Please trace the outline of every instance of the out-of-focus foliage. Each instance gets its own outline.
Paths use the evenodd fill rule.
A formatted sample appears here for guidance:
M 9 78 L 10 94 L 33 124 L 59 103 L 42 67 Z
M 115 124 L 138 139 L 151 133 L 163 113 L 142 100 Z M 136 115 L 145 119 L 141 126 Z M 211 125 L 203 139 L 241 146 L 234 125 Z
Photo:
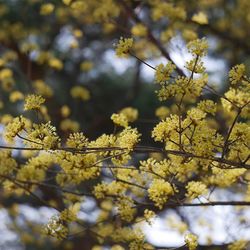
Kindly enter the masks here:
M 247 249 L 248 240 L 238 235 L 219 245 L 210 238 L 204 243 L 180 207 L 221 206 L 233 206 L 232 214 L 241 211 L 242 217 L 237 218 L 239 227 L 249 227 L 249 217 L 243 216 L 248 210 L 250 191 L 249 179 L 250 159 L 250 80 L 249 76 L 250 28 L 250 2 L 246 0 L 189 0 L 168 1 L 160 0 L 50 0 L 2 0 L 0 4 L 0 121 L 2 125 L 0 160 L 0 199 L 3 211 L 9 214 L 8 222 L 10 230 L 16 234 L 21 247 L 25 249 L 88 249 L 137 250 L 158 248 L 143 234 L 145 224 L 153 225 L 156 217 L 161 217 L 171 209 L 175 211 L 178 221 L 169 223 L 171 230 L 178 230 L 183 240 L 182 249 Z M 214 85 L 206 68 L 206 57 L 223 59 L 227 71 L 221 73 L 223 80 Z M 49 220 L 31 221 L 20 210 L 24 206 L 38 210 L 47 206 L 53 214 Z M 229 191 L 241 199 L 235 201 L 229 196 L 226 200 L 218 200 L 217 190 Z M 174 58 L 173 54 L 185 50 L 189 58 L 183 57 L 183 68 Z M 145 79 L 143 68 L 154 73 L 154 81 Z M 119 75 L 118 64 L 125 68 L 128 61 L 130 66 Z M 207 221 L 208 225 L 213 229 L 213 222 Z M 238 209 L 235 205 L 245 205 Z

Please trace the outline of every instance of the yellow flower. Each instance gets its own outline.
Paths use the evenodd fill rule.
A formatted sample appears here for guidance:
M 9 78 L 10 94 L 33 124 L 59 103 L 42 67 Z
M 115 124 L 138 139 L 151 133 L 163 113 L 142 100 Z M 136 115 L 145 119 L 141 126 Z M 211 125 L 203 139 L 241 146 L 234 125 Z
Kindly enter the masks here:
M 145 209 L 144 212 L 144 217 L 145 219 L 148 223 L 150 226 L 152 223 L 152 219 L 154 219 L 156 215 L 155 212 L 154 212 L 151 210 Z
M 87 72 L 91 70 L 92 69 L 94 65 L 93 62 L 89 61 L 85 61 L 86 62 L 82 62 L 80 65 L 81 72 L 82 71 Z
M 242 80 L 244 76 L 246 69 L 244 64 L 240 64 L 235 66 L 230 70 L 229 75 L 229 77 L 231 84 L 236 84 Z
M 121 37 L 117 45 L 116 46 L 116 55 L 119 57 L 127 57 L 128 54 L 133 45 L 133 38 L 125 38 Z
M 198 244 L 198 237 L 195 235 L 191 233 L 189 233 L 185 235 L 185 242 L 189 249 L 190 250 L 195 250 L 197 248 Z
M 207 15 L 203 12 L 199 11 L 201 12 L 197 12 L 199 13 L 193 15 L 192 17 L 192 21 L 193 21 L 197 23 L 202 25 L 207 24 L 208 24 L 208 20 Z
M 26 123 L 26 119 L 21 116 L 15 118 L 9 123 L 8 124 L 5 129 L 4 133 L 4 137 L 6 141 L 11 142 L 12 142 L 15 136 L 25 128 Z
M 62 0 L 65 5 L 71 5 L 69 4 L 73 1 L 71 0 Z
M 204 101 L 200 101 L 197 106 L 198 108 L 207 113 L 210 113 L 214 115 L 216 112 L 217 108 L 217 104 L 215 103 L 211 100 L 202 100 Z
M 247 249 L 248 241 L 246 240 L 240 239 L 242 240 L 238 240 L 232 243 L 228 246 L 228 250 L 243 250 Z
M 175 65 L 170 62 L 168 63 L 164 66 L 162 63 L 160 64 L 156 67 L 155 75 L 155 79 L 156 83 L 164 83 L 170 79 L 171 75 L 171 74 L 174 70 L 176 67 Z
M 191 41 L 187 44 L 187 47 L 190 53 L 191 53 L 195 56 L 199 56 L 200 57 L 205 56 L 207 52 L 208 46 L 207 40 L 204 38 L 200 39 L 198 39 Z
M 186 187 L 187 189 L 186 197 L 191 198 L 189 199 L 194 199 L 203 194 L 207 193 L 208 191 L 206 185 L 204 183 L 197 181 L 192 181 L 188 183 Z
M 75 87 L 71 88 L 70 93 L 73 98 L 78 98 L 84 101 L 86 101 L 90 99 L 90 94 L 89 90 L 84 87 L 80 86 L 73 86 Z
M 161 209 L 163 208 L 163 206 L 167 201 L 169 196 L 173 195 L 174 193 L 174 191 L 170 183 L 165 181 L 161 179 L 155 179 L 151 184 L 149 190 L 148 188 L 149 199 L 153 201 L 154 201 L 155 205 Z
M 70 119 L 65 119 L 61 121 L 60 124 L 60 129 L 64 131 L 71 131 L 75 132 L 79 131 L 80 126 L 78 122 L 76 121 L 74 121 Z
M 87 146 L 88 144 L 88 140 L 84 135 L 83 133 L 73 133 L 69 135 L 69 138 L 68 138 L 66 143 L 68 147 L 77 149 L 81 149 Z
M 13 76 L 13 74 L 12 70 L 11 70 L 7 68 L 3 69 L 0 71 L 0 80 L 4 80 L 10 78 L 14 77 Z
M 142 24 L 137 24 L 133 26 L 131 30 L 131 33 L 135 36 L 141 37 L 145 37 L 147 34 L 147 28 Z
M 122 113 L 120 114 L 112 114 L 111 119 L 115 124 L 119 126 L 126 127 L 128 126 L 128 121 L 127 117 L 123 114 Z
M 24 95 L 19 91 L 15 91 L 11 92 L 11 93 L 9 97 L 9 100 L 14 103 L 15 102 L 20 101 L 18 100 L 23 100 L 24 99 Z
M 63 65 L 62 61 L 56 58 L 52 58 L 50 59 L 49 59 L 48 63 L 51 68 L 53 68 L 57 70 L 61 70 L 63 67 Z
M 165 119 L 167 119 L 165 118 L 169 115 L 170 111 L 168 107 L 164 106 L 161 106 L 157 108 L 155 112 L 155 114 L 158 118 L 162 120 Z
M 65 118 L 69 116 L 71 112 L 70 108 L 66 105 L 64 105 L 62 106 L 60 111 L 62 116 Z
M 43 15 L 47 15 L 51 14 L 54 10 L 55 6 L 51 3 L 45 3 L 47 4 L 43 4 L 40 9 L 40 14 Z
M 30 95 L 29 95 L 25 98 L 24 109 L 25 110 L 40 109 L 41 105 L 45 102 L 45 99 L 40 95 L 36 95 L 32 94 Z
M 53 91 L 50 86 L 46 84 L 43 80 L 37 80 L 32 83 L 34 84 L 32 84 L 36 93 L 37 94 L 41 95 L 45 97 L 51 97 L 53 95 Z

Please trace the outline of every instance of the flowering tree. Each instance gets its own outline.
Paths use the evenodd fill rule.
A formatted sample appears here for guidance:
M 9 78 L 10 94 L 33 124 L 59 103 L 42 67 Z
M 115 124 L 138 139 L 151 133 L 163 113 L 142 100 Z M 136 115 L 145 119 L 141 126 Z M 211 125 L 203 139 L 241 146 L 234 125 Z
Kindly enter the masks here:
M 249 205 L 250 134 L 249 119 L 250 111 L 249 44 L 250 5 L 248 0 L 178 1 L 150 0 L 142 1 L 110 0 L 106 1 L 88 0 L 75 0 L 49 1 L 31 0 L 9 1 L 5 0 L 0 5 L 1 28 L 0 33 L 1 48 L 0 69 L 1 88 L 0 97 L 2 132 L 0 158 L 1 196 L 2 211 L 8 212 L 10 229 L 17 234 L 19 240 L 23 246 L 51 249 L 114 249 L 166 249 L 172 245 L 160 246 L 154 245 L 151 239 L 144 235 L 145 224 L 154 225 L 154 220 L 162 217 L 170 210 L 176 211 L 175 222 L 168 223 L 171 230 L 179 230 L 183 243 L 177 249 L 247 249 L 248 238 L 242 238 L 240 234 L 216 245 L 212 238 L 200 241 L 204 233 L 196 231 L 182 207 L 191 207 L 193 212 L 199 207 L 232 207 L 231 212 L 242 214 L 236 217 L 239 227 L 249 227 L 246 213 Z M 116 56 L 136 63 L 132 91 L 126 98 L 114 96 L 110 106 L 107 98 L 97 100 L 97 94 L 102 89 L 96 87 L 102 77 L 105 53 L 115 49 Z M 139 108 L 131 107 L 147 84 L 141 85 L 141 68 L 143 64 L 155 75 L 153 89 L 160 104 L 155 111 L 155 117 L 143 118 Z M 209 77 L 203 60 L 207 55 L 211 57 L 221 57 L 229 69 L 228 78 L 214 84 Z M 22 204 L 38 209 L 47 207 L 53 214 L 48 221 L 31 222 L 26 218 L 19 224 Z M 173 58 L 174 50 L 178 50 L 178 41 L 185 45 L 189 54 L 183 68 Z M 233 195 L 220 198 L 218 191 L 225 193 L 229 192 Z M 116 46 L 111 47 L 116 38 Z M 99 116 L 104 108 L 104 116 Z M 155 59 L 161 63 L 154 64 Z M 209 225 L 213 229 L 213 222 Z

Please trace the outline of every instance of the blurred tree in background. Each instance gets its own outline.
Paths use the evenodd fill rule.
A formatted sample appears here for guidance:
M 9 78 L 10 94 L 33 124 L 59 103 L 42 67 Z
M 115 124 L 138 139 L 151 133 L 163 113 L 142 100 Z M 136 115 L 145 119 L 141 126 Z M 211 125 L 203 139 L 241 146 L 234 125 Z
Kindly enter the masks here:
M 0 119 L 1 129 L 0 172 L 1 184 L 0 199 L 2 206 L 1 211 L 9 228 L 1 229 L 0 249 L 110 249 L 114 250 L 131 249 L 167 249 L 173 247 L 182 249 L 247 249 L 249 227 L 250 183 L 250 129 L 249 125 L 250 109 L 250 80 L 248 76 L 250 53 L 250 2 L 246 0 L 174 0 L 50 0 L 1 0 L 0 5 Z M 212 218 L 196 214 L 197 208 L 215 206 L 228 207 L 235 224 L 228 228 L 225 239 L 219 242 L 213 236 L 216 225 Z M 147 224 L 154 226 L 154 218 L 167 218 L 168 230 L 179 232 L 183 244 L 169 242 L 165 245 L 154 244 L 154 237 L 145 237 L 143 232 Z M 15 237 L 15 242 L 6 240 L 11 231 Z M 211 72 L 204 67 L 213 65 Z M 35 220 L 27 216 L 34 213 Z M 189 214 L 194 214 L 195 219 L 190 219 Z M 172 218 L 169 211 L 175 213 Z M 191 207 L 188 211 L 183 207 Z

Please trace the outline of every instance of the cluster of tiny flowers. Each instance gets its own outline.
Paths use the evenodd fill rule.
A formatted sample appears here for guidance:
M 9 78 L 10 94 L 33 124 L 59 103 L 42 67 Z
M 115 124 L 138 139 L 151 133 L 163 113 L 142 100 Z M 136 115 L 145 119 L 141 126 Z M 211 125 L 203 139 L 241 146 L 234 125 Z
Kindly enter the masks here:
M 36 95 L 32 94 L 30 95 L 29 95 L 25 98 L 24 109 L 25 110 L 40 109 L 41 105 L 45 102 L 45 99 L 40 95 Z
M 205 71 L 205 68 L 203 63 L 200 58 L 199 56 L 198 60 L 195 58 L 194 58 L 187 62 L 185 66 L 188 70 L 192 72 L 201 74 L 202 73 Z
M 22 131 L 25 127 L 26 121 L 26 119 L 21 116 L 15 118 L 9 123 L 8 124 L 5 129 L 4 133 L 4 137 L 6 141 L 11 142 L 13 141 L 14 137 L 18 135 L 18 133 Z
M 240 240 L 236 241 L 228 246 L 228 250 L 243 250 L 247 249 L 248 242 L 245 240 Z
M 203 100 L 199 102 L 197 106 L 197 108 L 198 108 L 203 111 L 207 113 L 209 113 L 213 115 L 215 115 L 217 108 L 217 104 L 215 103 L 211 100 Z
M 133 39 L 131 38 L 125 38 L 121 37 L 117 45 L 116 46 L 116 55 L 119 57 L 126 57 L 128 54 L 133 45 Z
M 124 109 L 120 110 L 119 114 L 121 114 L 125 115 L 129 123 L 130 122 L 134 122 L 138 117 L 138 110 L 134 108 L 130 107 L 125 107 L 127 108 L 122 108 Z
M 185 235 L 185 242 L 189 249 L 190 250 L 195 250 L 197 248 L 198 244 L 198 237 L 195 235 L 191 233 L 189 233 Z
M 187 197 L 191 199 L 194 199 L 198 197 L 203 194 L 204 194 L 208 192 L 206 185 L 204 183 L 197 181 L 192 181 L 190 182 L 186 185 L 186 187 L 187 191 L 186 196 Z
M 116 143 L 116 145 L 122 148 L 126 148 L 130 150 L 132 150 L 136 144 L 140 141 L 140 138 L 141 134 L 139 134 L 137 129 L 135 128 L 127 127 L 121 132 L 117 138 Z
M 59 217 L 57 216 L 53 216 L 48 223 L 44 228 L 43 232 L 47 235 L 54 237 L 58 239 L 65 239 L 67 236 L 69 231 L 68 230 L 67 226 L 63 224 Z
M 174 71 L 176 67 L 173 63 L 170 62 L 168 63 L 164 66 L 162 63 L 157 66 L 156 68 L 155 75 L 155 79 L 156 83 L 162 84 L 163 83 L 167 82 L 170 78 L 173 71 Z
M 201 57 L 206 55 L 208 47 L 208 44 L 206 39 L 204 38 L 200 39 L 198 39 L 191 41 L 187 44 L 187 47 L 190 53 L 192 53 L 192 55 Z
M 128 127 L 128 123 L 130 122 L 134 122 L 138 117 L 138 113 L 137 109 L 131 108 L 132 107 L 127 107 L 123 109 L 117 114 L 117 113 L 112 114 L 111 119 L 114 123 L 115 124 L 119 126 L 126 127 L 124 128 Z
M 149 189 L 148 190 L 149 197 L 155 204 L 155 205 L 161 209 L 163 208 L 163 206 L 167 201 L 169 196 L 173 195 L 174 193 L 174 191 L 170 183 L 163 180 L 157 179 L 155 179 L 151 184 Z
M 12 158 L 11 151 L 7 150 L 1 150 L 0 153 L 0 174 L 2 175 L 6 175 L 10 174 L 14 171 L 17 166 L 17 162 Z
M 88 140 L 84 135 L 83 133 L 72 133 L 71 135 L 70 133 L 68 140 L 67 138 L 66 144 L 68 147 L 78 149 L 82 149 L 88 145 Z
M 66 222 L 72 222 L 77 220 L 77 213 L 79 212 L 80 208 L 80 203 L 75 203 L 75 204 L 66 209 L 63 210 L 60 214 L 60 219 Z
M 178 129 L 179 125 L 179 119 L 177 115 L 170 115 L 170 117 L 169 117 L 157 124 L 154 128 L 152 132 L 152 137 L 153 137 L 155 141 L 160 141 L 162 142 L 167 140 L 171 135 L 171 133 L 177 129 Z
M 127 127 L 128 125 L 128 121 L 126 116 L 122 113 L 116 114 L 117 113 L 113 114 L 112 113 L 111 119 L 114 123 L 115 124 L 122 127 Z
M 29 146 L 32 147 L 37 147 L 39 146 L 44 148 L 45 149 L 53 149 L 57 147 L 59 143 L 60 139 L 56 133 L 56 129 L 54 126 L 53 127 L 49 121 L 48 123 L 44 124 L 34 124 L 32 130 L 27 132 L 27 140 L 24 140 L 24 143 Z
M 132 198 L 126 196 L 122 196 L 124 197 L 119 198 L 117 204 L 118 210 L 119 216 L 120 214 L 121 219 L 127 222 L 131 222 L 134 218 L 134 217 L 136 210 L 132 207 L 134 207 L 134 203 L 132 199 Z
M 149 225 L 152 225 L 152 221 L 156 216 L 155 212 L 151 210 L 145 209 L 144 212 L 144 217 L 146 221 Z
M 244 76 L 246 69 L 244 64 L 238 64 L 240 65 L 235 65 L 229 72 L 229 77 L 231 84 L 236 84 L 240 82 Z

